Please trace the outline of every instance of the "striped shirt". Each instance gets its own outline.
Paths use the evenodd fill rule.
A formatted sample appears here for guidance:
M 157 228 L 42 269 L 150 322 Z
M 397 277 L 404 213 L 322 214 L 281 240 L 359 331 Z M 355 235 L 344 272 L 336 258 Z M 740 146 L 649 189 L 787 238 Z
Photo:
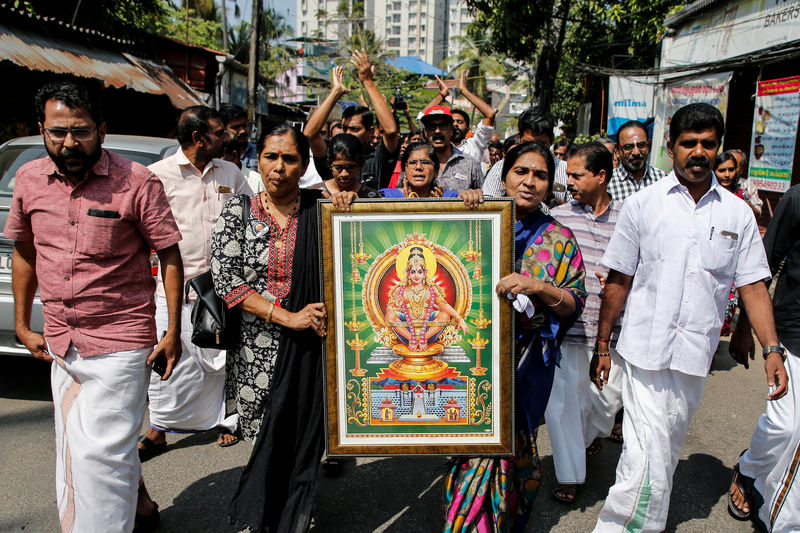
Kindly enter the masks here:
M 607 192 L 614 200 L 623 201 L 629 196 L 665 177 L 666 173 L 658 168 L 648 165 L 646 172 L 642 179 L 637 182 L 633 176 L 621 164 L 613 170 L 612 178 L 608 185 Z
M 586 271 L 585 284 L 587 295 L 585 306 L 581 315 L 567 333 L 563 342 L 593 346 L 596 337 L 601 299 L 601 284 L 594 272 L 607 276 L 609 269 L 601 264 L 604 252 L 614 230 L 622 203 L 613 200 L 601 215 L 595 216 L 592 207 L 575 200 L 551 209 L 550 213 L 558 222 L 572 230 L 578 242 Z M 611 342 L 615 346 L 620 330 L 621 315 L 612 331 Z

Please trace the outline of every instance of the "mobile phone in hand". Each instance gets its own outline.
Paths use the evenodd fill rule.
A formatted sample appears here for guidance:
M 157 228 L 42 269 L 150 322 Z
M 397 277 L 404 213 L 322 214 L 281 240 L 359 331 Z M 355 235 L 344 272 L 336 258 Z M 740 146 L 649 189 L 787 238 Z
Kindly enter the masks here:
M 166 371 L 167 363 L 167 359 L 164 353 L 161 353 L 152 363 L 151 369 L 160 376 L 163 377 Z M 161 336 L 162 340 L 165 335 L 166 335 L 166 331 L 164 331 Z
M 167 360 L 166 356 L 162 353 L 155 359 L 152 365 L 151 369 L 160 376 L 163 377 L 166 371 L 167 364 Z

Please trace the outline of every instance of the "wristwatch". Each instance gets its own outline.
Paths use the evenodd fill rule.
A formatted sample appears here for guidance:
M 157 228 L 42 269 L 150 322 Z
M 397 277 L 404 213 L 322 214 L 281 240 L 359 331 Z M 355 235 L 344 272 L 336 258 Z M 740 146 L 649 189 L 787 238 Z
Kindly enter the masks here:
M 787 360 L 786 359 L 786 351 L 784 347 L 780 346 L 765 346 L 763 349 L 762 354 L 765 360 L 767 358 L 768 354 L 773 352 L 777 353 L 781 356 L 783 361 Z

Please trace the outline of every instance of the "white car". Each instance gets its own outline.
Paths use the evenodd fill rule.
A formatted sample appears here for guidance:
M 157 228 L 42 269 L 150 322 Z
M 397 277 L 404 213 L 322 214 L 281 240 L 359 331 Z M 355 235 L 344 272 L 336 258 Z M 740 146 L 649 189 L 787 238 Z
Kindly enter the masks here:
M 30 355 L 30 352 L 17 339 L 15 332 L 13 295 L 11 285 L 11 266 L 13 242 L 1 233 L 5 225 L 11 203 L 16 172 L 24 164 L 35 159 L 47 156 L 41 135 L 13 139 L 0 146 L 0 355 Z M 103 147 L 131 160 L 147 165 L 159 160 L 177 151 L 178 145 L 177 140 L 164 138 L 110 134 L 105 136 Z M 32 329 L 41 332 L 43 328 L 43 321 L 40 301 L 37 294 L 34 302 L 31 320 Z

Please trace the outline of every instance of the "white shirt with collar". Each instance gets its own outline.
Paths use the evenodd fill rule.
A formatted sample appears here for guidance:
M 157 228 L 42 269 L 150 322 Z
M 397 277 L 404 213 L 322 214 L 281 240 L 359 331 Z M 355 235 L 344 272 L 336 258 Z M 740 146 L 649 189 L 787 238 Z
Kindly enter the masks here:
M 621 356 L 631 364 L 646 370 L 670 369 L 696 376 L 706 377 L 718 344 L 724 314 L 732 283 L 739 287 L 769 278 L 770 272 L 755 217 L 746 203 L 720 186 L 713 175 L 709 190 L 696 204 L 685 186 L 680 184 L 674 172 L 627 198 L 623 204 L 615 229 L 602 260 L 603 265 L 633 277 L 617 349 Z
M 218 217 L 225 202 L 235 194 L 252 194 L 252 191 L 238 167 L 233 163 L 216 158 L 212 159 L 201 172 L 195 167 L 180 148 L 176 153 L 152 164 L 148 168 L 161 180 L 175 220 L 183 237 L 179 245 L 186 280 L 201 274 L 210 268 L 210 251 L 211 239 Z M 159 280 L 156 295 L 165 296 L 163 282 Z

